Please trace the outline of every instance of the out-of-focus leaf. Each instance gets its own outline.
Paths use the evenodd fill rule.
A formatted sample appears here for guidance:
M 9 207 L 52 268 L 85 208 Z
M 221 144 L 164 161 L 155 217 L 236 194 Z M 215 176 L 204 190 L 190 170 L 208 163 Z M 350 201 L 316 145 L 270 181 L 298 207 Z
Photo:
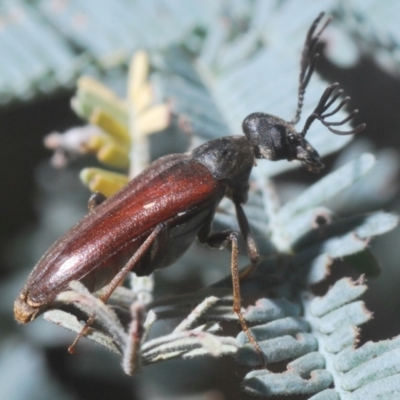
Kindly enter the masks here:
M 369 154 L 365 154 L 358 159 L 353 161 L 322 179 L 308 189 L 300 196 L 286 204 L 282 209 L 280 213 L 280 217 L 283 223 L 290 223 L 297 215 L 305 210 L 310 209 L 323 204 L 326 200 L 331 198 L 346 188 L 350 186 L 367 172 L 375 163 L 375 159 L 373 155 Z

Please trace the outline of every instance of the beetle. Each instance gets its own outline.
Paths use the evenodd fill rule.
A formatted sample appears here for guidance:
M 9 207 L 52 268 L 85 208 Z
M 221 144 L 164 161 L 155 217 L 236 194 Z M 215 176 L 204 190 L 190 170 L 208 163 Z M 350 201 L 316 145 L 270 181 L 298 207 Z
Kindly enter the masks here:
M 315 69 L 318 56 L 315 52 L 316 44 L 329 19 L 317 33 L 318 25 L 325 14 L 321 13 L 309 29 L 302 52 L 297 107 L 294 117 L 289 123 L 278 117 L 260 112 L 250 114 L 244 120 L 242 126 L 244 135 L 222 137 L 205 143 L 189 153 L 168 155 L 157 160 L 113 196 L 107 199 L 95 194 L 89 202 L 90 212 L 47 251 L 39 261 L 29 276 L 26 283 L 15 301 L 14 310 L 16 320 L 21 323 L 31 322 L 52 303 L 60 292 L 67 289 L 71 280 L 79 280 L 92 291 L 106 287 L 100 298 L 104 303 L 130 270 L 141 276 L 173 264 L 188 248 L 196 238 L 202 243 L 218 249 L 232 244 L 232 270 L 234 293 L 234 311 L 257 351 L 261 351 L 249 332 L 241 311 L 239 280 L 250 273 L 259 262 L 259 253 L 242 206 L 248 199 L 250 173 L 257 159 L 280 160 L 299 160 L 310 171 L 319 172 L 323 166 L 319 154 L 304 137 L 314 120 L 318 120 L 334 134 L 354 134 L 364 129 L 364 123 L 349 131 L 340 131 L 332 127 L 342 125 L 356 116 L 356 109 L 344 120 L 339 122 L 329 122 L 325 119 L 335 114 L 350 100 L 346 96 L 333 111 L 327 112 L 342 93 L 337 83 L 328 86 L 312 114 L 308 117 L 302 130 L 298 132 L 295 127 L 300 118 L 305 90 Z M 237 246 L 238 234 L 232 231 L 212 232 L 212 223 L 218 205 L 224 196 L 228 197 L 234 204 L 241 234 L 245 241 L 250 264 L 239 277 L 237 264 Z M 78 339 L 94 320 L 92 315 Z

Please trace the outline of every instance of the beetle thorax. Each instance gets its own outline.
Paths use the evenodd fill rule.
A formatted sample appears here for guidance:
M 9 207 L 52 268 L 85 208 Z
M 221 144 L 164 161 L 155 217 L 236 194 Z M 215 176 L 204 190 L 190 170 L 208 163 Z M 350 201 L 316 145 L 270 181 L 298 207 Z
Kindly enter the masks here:
M 242 136 L 231 136 L 220 138 L 206 143 L 193 150 L 192 157 L 206 167 L 217 180 L 222 182 L 227 185 L 229 189 L 227 195 L 235 201 L 242 203 L 247 200 L 248 182 L 251 170 L 255 162 L 255 157 L 253 147 L 246 137 Z

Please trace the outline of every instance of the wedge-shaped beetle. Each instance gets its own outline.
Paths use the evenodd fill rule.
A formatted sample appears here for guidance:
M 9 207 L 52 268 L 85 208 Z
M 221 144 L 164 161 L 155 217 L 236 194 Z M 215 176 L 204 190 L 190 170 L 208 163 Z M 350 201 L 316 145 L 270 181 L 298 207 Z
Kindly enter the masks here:
M 242 125 L 245 136 L 222 137 L 199 146 L 189 154 L 176 154 L 163 157 L 153 163 L 119 192 L 97 206 L 91 201 L 93 210 L 49 249 L 34 268 L 15 302 L 14 311 L 16 320 L 24 324 L 32 321 L 52 303 L 60 292 L 67 289 L 70 281 L 80 279 L 92 292 L 106 286 L 101 298 L 104 302 L 130 270 L 139 275 L 148 275 L 155 270 L 171 265 L 185 252 L 196 237 L 203 243 L 219 248 L 232 242 L 232 271 L 234 282 L 234 309 L 242 326 L 254 344 L 241 313 L 239 283 L 239 275 L 237 271 L 237 234 L 231 231 L 212 233 L 212 223 L 218 204 L 225 195 L 234 203 L 241 233 L 247 245 L 247 250 L 251 263 L 243 277 L 259 263 L 259 254 L 242 206 L 247 200 L 249 188 L 249 177 L 256 159 L 281 160 L 300 160 L 309 171 L 317 172 L 324 167 L 317 152 L 304 138 L 313 120 L 318 120 L 335 134 L 354 134 L 365 128 L 364 123 L 349 131 L 339 131 L 331 127 L 342 125 L 354 117 L 358 110 L 353 111 L 345 120 L 338 122 L 329 122 L 325 119 L 335 114 L 350 100 L 345 97 L 333 111 L 326 112 L 342 93 L 334 83 L 326 89 L 313 113 L 309 116 L 302 131 L 298 132 L 293 128 L 300 118 L 305 90 L 314 71 L 318 56 L 315 52 L 316 45 L 329 20 L 317 31 L 318 25 L 323 17 L 323 12 L 314 22 L 308 32 L 302 54 L 299 84 L 297 112 L 291 122 L 287 122 L 275 116 L 263 113 L 254 113 L 246 117 Z

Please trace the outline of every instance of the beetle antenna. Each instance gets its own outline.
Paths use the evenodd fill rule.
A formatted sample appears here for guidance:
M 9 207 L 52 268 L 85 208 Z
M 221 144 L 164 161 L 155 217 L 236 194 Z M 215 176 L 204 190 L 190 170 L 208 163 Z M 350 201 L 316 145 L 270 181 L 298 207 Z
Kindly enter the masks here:
M 319 56 L 315 51 L 316 46 L 322 33 L 325 29 L 332 19 L 332 17 L 329 17 L 319 31 L 315 33 L 316 30 L 325 13 L 321 12 L 315 20 L 309 30 L 306 37 L 301 56 L 299 80 L 298 99 L 297 107 L 295 115 L 290 122 L 293 125 L 297 124 L 300 119 L 304 100 L 305 91 L 316 66 Z
M 338 98 L 343 92 L 342 88 L 337 90 L 339 83 L 333 83 L 324 91 L 317 106 L 311 115 L 307 119 L 301 134 L 304 137 L 311 125 L 317 119 L 333 133 L 339 135 L 346 135 L 355 134 L 361 131 L 365 128 L 366 124 L 361 124 L 351 130 L 343 131 L 332 128 L 332 126 L 338 126 L 343 125 L 352 119 L 358 114 L 358 110 L 353 110 L 344 120 L 337 122 L 332 122 L 326 121 L 326 118 L 335 114 L 341 110 L 349 101 L 351 97 L 345 97 L 333 111 L 325 113 L 329 108 Z

